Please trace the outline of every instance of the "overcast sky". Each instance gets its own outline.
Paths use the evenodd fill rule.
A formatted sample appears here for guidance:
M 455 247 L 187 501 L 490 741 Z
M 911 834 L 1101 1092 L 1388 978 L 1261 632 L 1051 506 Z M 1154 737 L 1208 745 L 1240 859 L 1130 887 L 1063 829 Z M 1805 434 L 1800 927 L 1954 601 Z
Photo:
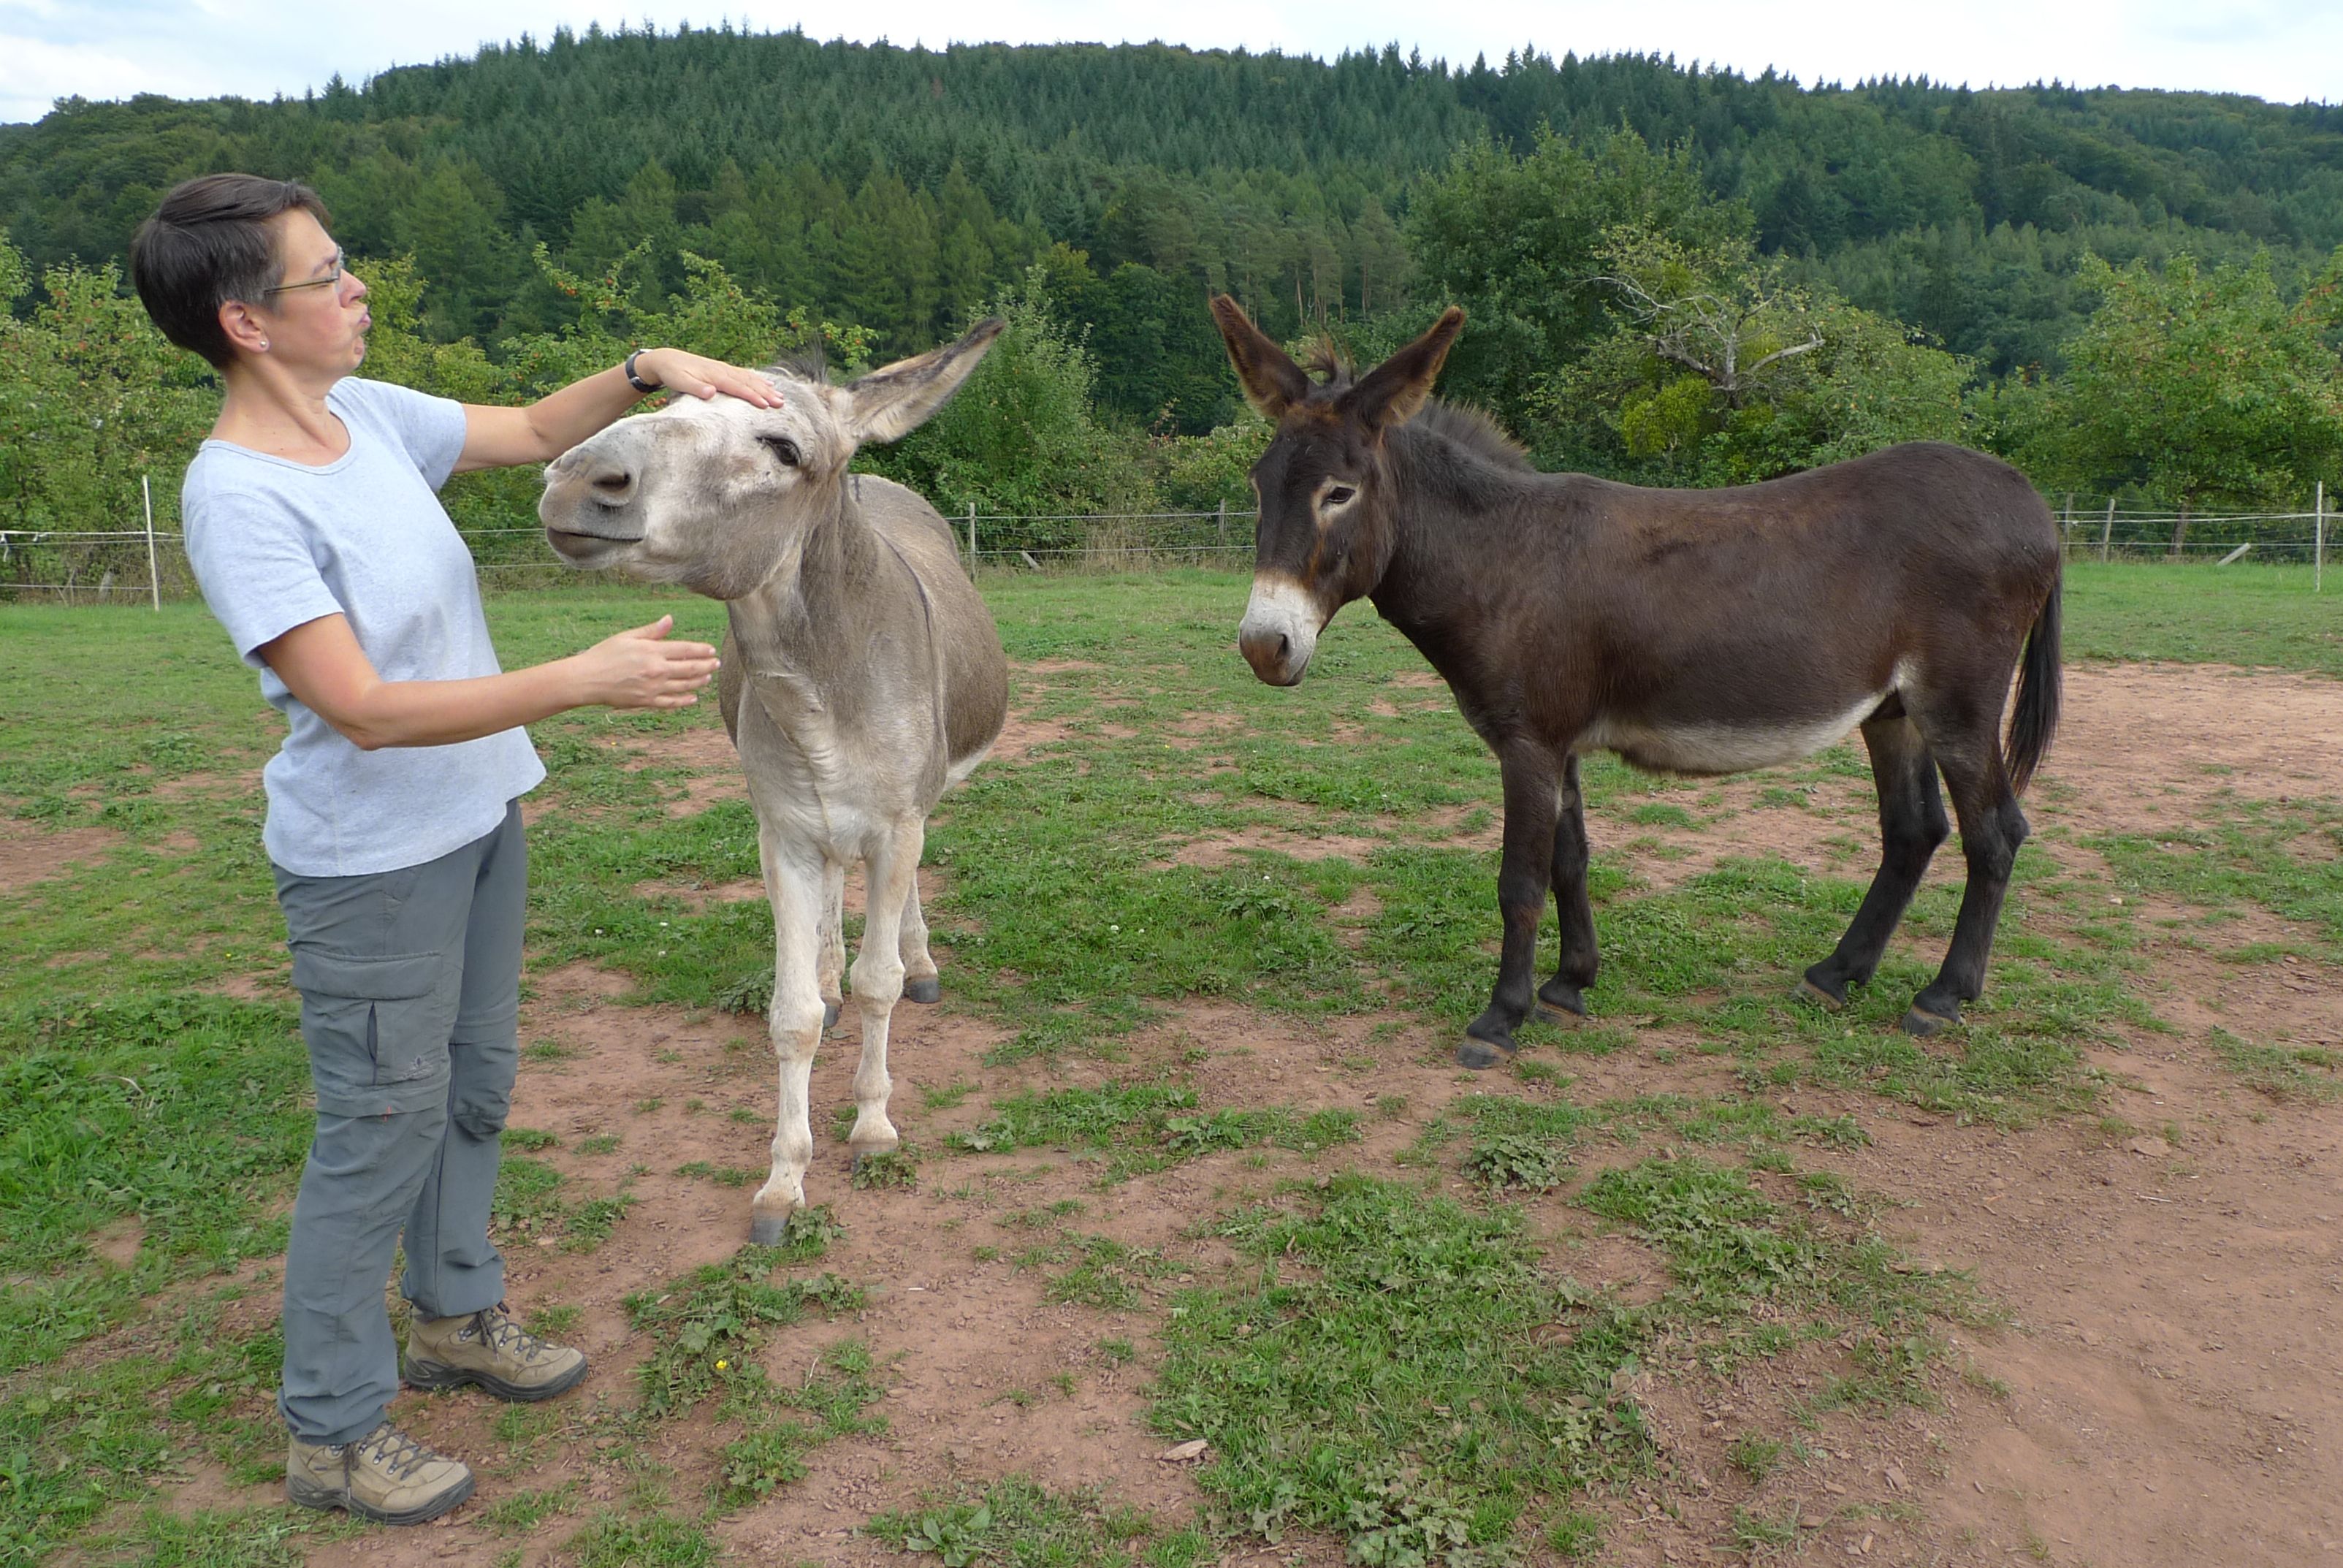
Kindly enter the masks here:
M 1551 54 L 1656 51 L 1757 73 L 1770 65 L 1805 82 L 1914 75 L 1979 85 L 2060 78 L 2073 83 L 2233 91 L 2284 102 L 2343 100 L 2343 0 L 1186 0 L 1141 7 L 1079 0 L 724 0 L 704 5 L 644 0 L 0 0 L 0 122 L 39 118 L 57 97 L 117 98 L 146 91 L 182 96 L 297 95 L 338 73 L 354 83 L 393 65 L 428 62 L 528 32 L 543 39 L 558 25 L 711 25 L 724 18 L 759 31 L 800 26 L 812 36 L 941 45 L 950 42 L 1165 41 L 1199 47 L 1275 48 L 1322 56 L 1392 42 L 1460 64 L 1530 43 Z

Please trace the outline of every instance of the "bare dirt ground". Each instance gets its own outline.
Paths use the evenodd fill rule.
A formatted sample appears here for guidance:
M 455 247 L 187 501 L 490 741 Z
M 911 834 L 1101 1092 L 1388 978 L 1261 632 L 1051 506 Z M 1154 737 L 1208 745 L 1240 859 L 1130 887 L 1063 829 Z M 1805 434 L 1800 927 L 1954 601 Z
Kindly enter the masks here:
M 2143 993 L 2173 1033 L 2139 1033 L 2097 1060 L 2115 1081 L 2106 1115 L 2012 1131 L 1957 1124 L 1871 1096 L 1796 1091 L 1796 1111 L 1855 1117 L 1873 1142 L 1831 1162 L 1885 1204 L 1886 1232 L 1931 1263 L 1970 1271 L 2006 1323 L 1956 1333 L 1968 1371 L 1936 1408 L 1790 1425 L 1785 1407 L 1834 1368 L 1827 1344 L 1752 1368 L 1732 1387 L 1654 1382 L 1637 1391 L 1661 1436 L 1669 1483 L 1607 1501 L 1606 1561 L 1640 1564 L 1746 1562 L 1728 1542 L 1735 1509 L 1799 1521 L 1798 1540 L 1764 1561 L 1984 1564 L 2022 1561 L 2117 1568 L 2343 1563 L 2343 1111 L 2258 1094 L 2217 1061 L 2207 1040 L 2213 1023 L 2310 1043 L 2343 1037 L 2343 975 L 2309 961 L 2241 969 L 2207 960 L 2180 930 L 2154 938 Z M 809 1476 L 719 1526 L 744 1562 L 866 1563 L 898 1554 L 853 1531 L 870 1513 L 1018 1473 L 1056 1489 L 1089 1487 L 1174 1525 L 1192 1518 L 1202 1494 L 1143 1421 L 1154 1316 L 1049 1303 L 1006 1218 L 1075 1199 L 1066 1228 L 1160 1250 L 1177 1270 L 1158 1291 L 1231 1263 L 1223 1244 L 1186 1235 L 1213 1208 L 1312 1168 L 1310 1155 L 1213 1156 L 1101 1191 L 1097 1168 L 1062 1156 L 950 1154 L 943 1142 L 1011 1090 L 1141 1072 L 1188 1054 L 1205 1103 L 1358 1109 L 1369 1141 L 1320 1159 L 1381 1170 L 1456 1094 L 1542 1090 L 1460 1073 L 1445 1061 L 1450 1042 L 1413 1019 L 1365 1017 L 1314 1027 L 1202 1003 L 1177 1009 L 1137 1039 L 1123 1066 L 985 1068 L 994 1031 L 946 1008 L 897 1013 L 894 1120 L 925 1159 L 917 1191 L 853 1191 L 830 1109 L 851 1103 L 852 1010 L 814 1070 L 818 1162 L 807 1186 L 848 1229 L 824 1264 L 871 1290 L 867 1311 L 776 1334 L 764 1353 L 776 1381 L 804 1378 L 823 1345 L 850 1334 L 868 1342 L 887 1382 L 885 1433 L 815 1450 Z M 745 1238 L 749 1191 L 676 1175 L 689 1162 L 762 1169 L 774 1097 L 759 1020 L 627 1004 L 622 979 L 577 966 L 537 977 L 523 1039 L 558 1040 L 575 1054 L 524 1066 L 512 1121 L 559 1138 L 545 1153 L 582 1191 L 611 1191 L 632 1163 L 639 1204 L 597 1252 L 513 1249 L 513 1304 L 574 1303 L 597 1374 L 567 1413 L 626 1407 L 645 1342 L 628 1330 L 623 1298 L 731 1253 Z M 2070 669 L 2066 726 L 2029 809 L 2044 835 L 2155 830 L 2218 808 L 2218 795 L 2343 798 L 2343 690 L 2331 682 L 2194 667 Z M 601 1458 L 614 1438 L 502 1445 L 483 1397 L 404 1395 L 397 1412 L 420 1436 L 478 1465 L 478 1499 L 431 1528 L 373 1532 L 313 1551 L 317 1564 L 490 1563 L 518 1545 L 528 1565 L 553 1563 L 581 1515 L 636 1481 Z M 1648 1030 L 1631 1050 L 1564 1061 L 1577 1098 L 1730 1089 L 1726 1072 Z M 1844 872 L 1843 830 L 1802 804 L 1762 804 L 1763 778 L 1721 785 L 1734 814 L 1731 847 Z M 1562 1266 L 1633 1295 L 1656 1287 L 1659 1260 L 1626 1241 L 1560 1234 Z M 687 1510 L 700 1493 L 722 1436 L 702 1414 L 661 1428 L 663 1484 Z M 527 1534 L 499 1533 L 485 1517 L 498 1500 L 572 1483 L 580 1506 Z M 1801 1438 L 1810 1452 L 1754 1489 L 1725 1456 L 1744 1431 Z M 1632 857 L 1650 881 L 1684 875 L 1724 835 L 1635 826 L 1681 858 Z M 1231 1552 L 1229 1563 L 1339 1563 L 1337 1543 L 1307 1540 Z M 178 1506 L 270 1501 L 194 1476 Z M 921 1091 L 980 1085 L 950 1110 L 928 1109 Z M 595 1134 L 618 1137 L 607 1155 L 577 1152 Z M 1138 1346 L 1131 1363 L 1101 1352 L 1110 1340 Z M 1388 1094 L 1406 1097 L 1397 1118 L 1373 1110 Z M 1818 785 L 1864 798 L 1866 780 Z

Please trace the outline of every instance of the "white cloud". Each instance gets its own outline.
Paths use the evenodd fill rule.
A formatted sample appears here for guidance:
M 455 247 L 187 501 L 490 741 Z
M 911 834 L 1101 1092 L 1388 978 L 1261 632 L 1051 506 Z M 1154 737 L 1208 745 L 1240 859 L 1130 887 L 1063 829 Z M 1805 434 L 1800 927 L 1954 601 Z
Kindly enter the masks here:
M 1489 0 L 1428 7 L 1419 0 L 1191 0 L 1176 7 L 1102 5 L 1094 0 L 1001 0 L 977 9 L 960 0 L 414 0 L 398 5 L 321 8 L 316 0 L 0 0 L 11 38 L 0 38 L 0 117 L 34 118 L 60 95 L 108 97 L 141 91 L 266 97 L 455 55 L 528 31 L 542 39 L 558 25 L 713 25 L 723 18 L 759 30 L 801 25 L 810 35 L 938 45 L 955 41 L 1167 41 L 1199 47 L 1279 48 L 1323 55 L 1393 42 L 1460 65 L 1533 43 L 1548 53 L 1654 52 L 1726 65 L 1754 75 L 1771 65 L 1807 82 L 1915 75 L 1980 85 L 2042 80 L 2246 92 L 2281 101 L 2343 99 L 2343 8 L 2325 0 L 2070 0 L 2056 5 L 2036 0 L 1647 0 L 1642 4 Z

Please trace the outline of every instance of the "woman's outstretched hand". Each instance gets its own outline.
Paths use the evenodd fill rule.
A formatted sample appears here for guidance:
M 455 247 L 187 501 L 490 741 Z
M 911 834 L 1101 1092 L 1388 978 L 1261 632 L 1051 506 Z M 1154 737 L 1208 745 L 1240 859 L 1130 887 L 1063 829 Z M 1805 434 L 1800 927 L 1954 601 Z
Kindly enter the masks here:
M 673 626 L 672 617 L 665 614 L 656 621 L 608 638 L 573 658 L 583 691 L 580 701 L 623 709 L 671 709 L 691 706 L 719 666 L 716 648 L 695 642 L 666 640 Z

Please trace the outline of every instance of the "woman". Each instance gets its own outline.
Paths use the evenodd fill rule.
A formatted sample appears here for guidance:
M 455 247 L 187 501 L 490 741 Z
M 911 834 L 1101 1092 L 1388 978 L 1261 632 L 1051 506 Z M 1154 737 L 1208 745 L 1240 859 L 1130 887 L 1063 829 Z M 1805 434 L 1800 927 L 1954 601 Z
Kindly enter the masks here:
M 290 729 L 264 774 L 268 807 L 264 839 L 277 874 L 316 1088 L 318 1122 L 296 1201 L 285 1271 L 282 1412 L 291 1432 L 287 1489 L 293 1503 L 409 1524 L 442 1514 L 471 1494 L 470 1470 L 407 1439 L 387 1417 L 399 1379 L 426 1389 L 472 1383 L 510 1401 L 551 1398 L 583 1380 L 585 1357 L 521 1331 L 503 1308 L 503 1267 L 486 1231 L 515 1071 L 526 854 L 517 799 L 545 777 L 522 725 L 579 706 L 664 709 L 690 706 L 718 665 L 712 648 L 666 639 L 671 618 L 618 635 L 565 660 L 502 673 L 490 643 L 470 557 L 434 494 L 453 472 L 548 460 L 608 425 L 653 388 L 778 406 L 780 397 L 761 376 L 669 348 L 650 349 L 521 409 L 469 406 L 355 377 L 370 325 L 364 284 L 346 267 L 316 195 L 300 185 L 224 173 L 173 189 L 132 241 L 131 277 L 163 334 L 211 362 L 226 386 L 220 417 L 184 480 L 183 521 L 188 553 L 206 599 Z M 403 1231 L 410 1321 L 402 1369 L 381 1288 Z

